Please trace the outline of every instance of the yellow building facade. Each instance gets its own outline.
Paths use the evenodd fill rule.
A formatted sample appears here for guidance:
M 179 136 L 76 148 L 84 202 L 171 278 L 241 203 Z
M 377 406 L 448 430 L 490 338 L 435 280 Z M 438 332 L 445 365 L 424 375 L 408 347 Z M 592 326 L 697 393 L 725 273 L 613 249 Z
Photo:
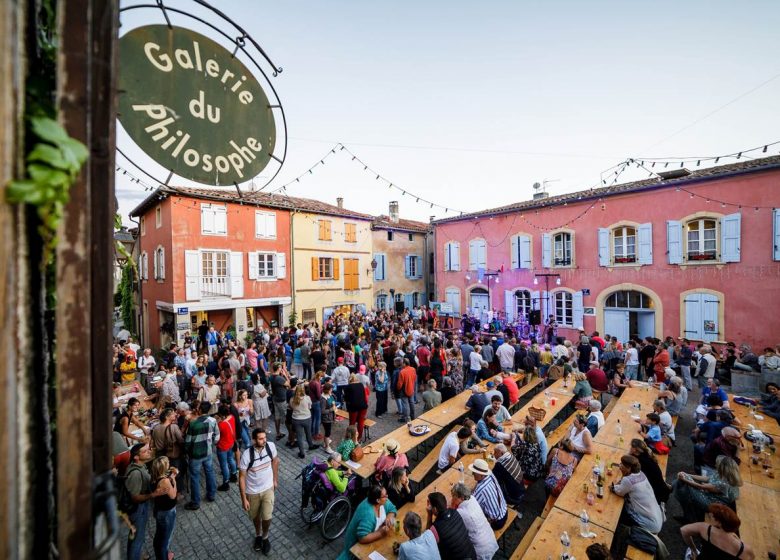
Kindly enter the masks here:
M 365 312 L 373 307 L 373 272 L 371 264 L 373 254 L 371 224 L 374 217 L 344 209 L 340 199 L 336 206 L 320 203 L 315 206 L 308 200 L 299 206 L 307 209 L 294 211 L 291 218 L 292 228 L 293 306 L 296 316 L 296 322 L 304 323 L 318 322 L 321 326 L 330 315 L 355 311 Z
M 374 272 L 373 306 L 378 309 L 394 309 L 398 312 L 427 304 L 429 265 L 427 246 L 428 225 L 422 222 L 400 219 L 398 212 L 398 202 L 390 202 L 389 215 L 377 217 L 372 225 L 373 249 L 373 260 L 377 263 Z

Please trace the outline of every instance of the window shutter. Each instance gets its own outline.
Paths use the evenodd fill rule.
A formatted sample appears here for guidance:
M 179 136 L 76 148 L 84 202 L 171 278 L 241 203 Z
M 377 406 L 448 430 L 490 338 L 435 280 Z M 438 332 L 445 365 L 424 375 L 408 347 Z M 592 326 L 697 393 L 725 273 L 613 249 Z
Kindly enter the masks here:
M 311 263 L 312 280 L 316 281 L 320 279 L 319 276 L 319 258 L 317 257 L 312 257 L 311 260 L 312 265 Z
M 410 278 L 410 267 L 411 269 L 410 262 L 411 258 L 409 255 L 405 256 L 405 264 L 404 273 L 406 278 Z
M 541 291 L 540 297 L 541 325 L 545 324 L 549 315 L 554 312 L 555 307 L 553 299 L 554 295 L 552 293 L 545 291 Z
M 583 327 L 584 308 L 583 307 L 583 295 L 582 291 L 577 291 L 572 294 L 573 298 L 572 313 L 572 322 L 574 328 L 582 329 Z
M 385 253 L 380 255 L 381 259 L 380 258 L 381 265 L 381 280 L 386 280 L 386 257 Z
M 157 280 L 159 279 L 158 256 L 158 252 L 156 249 L 153 253 L 153 271 L 154 279 Z
M 605 267 L 611 265 L 610 252 L 610 230 L 607 228 L 598 228 L 598 252 L 599 266 Z
M 773 211 L 773 257 L 776 261 L 780 260 L 780 209 L 775 208 Z
M 217 207 L 214 217 L 215 224 L 214 225 L 215 229 L 215 233 L 222 234 L 226 234 L 226 222 L 227 212 L 225 207 Z
M 461 271 L 460 258 L 460 246 L 459 242 L 452 242 L 451 245 L 452 245 L 451 262 L 453 271 Z
M 519 236 L 516 235 L 511 237 L 511 244 L 510 255 L 511 269 L 516 269 L 520 267 L 519 262 Z
M 247 252 L 248 266 L 248 279 L 253 280 L 258 280 L 258 252 Z
M 230 294 L 232 298 L 243 297 L 243 257 L 241 252 L 230 252 Z
M 148 255 L 145 251 L 142 256 L 142 276 L 143 280 L 148 280 Z
M 701 294 L 702 322 L 703 340 L 709 342 L 721 339 L 720 326 L 718 322 L 718 311 L 719 301 L 716 296 L 706 293 Z M 709 321 L 715 325 L 714 332 L 710 332 L 704 331 L 704 323 Z
M 325 227 L 325 239 L 329 241 L 332 240 L 332 225 L 330 220 L 326 220 L 324 221 Z
M 480 240 L 478 244 L 478 268 L 487 269 L 487 257 L 486 252 L 487 250 L 486 241 Z
M 317 239 L 322 240 L 324 240 L 324 225 L 323 220 L 317 220 L 315 224 L 315 228 L 317 228 Z
M 478 251 L 475 240 L 469 241 L 469 261 L 468 270 L 476 270 L 478 265 Z
M 526 235 L 518 237 L 519 243 L 519 268 L 529 270 L 532 268 L 531 257 L 531 237 Z
M 404 297 L 404 304 L 406 308 L 407 309 L 411 310 L 413 306 L 413 295 L 411 294 L 405 294 Z
M 332 271 L 333 279 L 335 280 L 339 280 L 340 276 L 339 266 L 340 262 L 339 258 L 336 257 L 332 259 Z
M 214 212 L 210 204 L 201 204 L 201 211 L 202 233 L 215 233 L 215 219 Z
M 639 225 L 637 232 L 637 248 L 638 252 L 637 256 L 637 260 L 640 265 L 651 265 L 653 261 L 652 246 L 652 223 L 645 223 Z
M 541 310 L 542 306 L 541 298 L 540 300 L 541 295 L 539 291 L 536 290 L 531 292 L 531 310 Z
M 190 301 L 199 299 L 200 256 L 198 250 L 187 250 L 185 253 L 185 299 Z
M 696 293 L 685 295 L 684 305 L 685 303 L 685 330 L 684 337 L 695 340 L 704 340 L 703 332 L 702 301 L 702 294 Z
M 276 219 L 276 213 L 266 214 L 265 227 L 265 232 L 268 237 L 276 237 L 276 226 L 277 228 Z
M 683 260 L 682 255 L 682 225 L 680 221 L 669 220 L 667 223 L 667 244 L 668 264 L 682 264 Z
M 377 265 L 375 269 L 374 270 L 374 280 L 377 281 L 381 280 L 381 268 L 380 255 L 375 253 L 373 256 L 373 260 L 376 261 Z
M 544 233 L 542 236 L 542 266 L 545 268 L 551 268 L 552 264 L 552 239 L 550 233 Z
M 286 278 L 286 253 L 276 253 L 276 275 L 277 279 L 282 279 Z
M 422 279 L 423 275 L 423 260 L 422 255 L 415 255 L 417 262 L 417 267 L 415 279 Z
M 451 257 L 452 247 L 452 243 L 445 244 L 444 257 L 444 270 L 447 271 L 453 270 Z
M 516 304 L 514 292 L 510 290 L 505 290 L 505 305 L 506 321 L 510 323 L 514 322 L 515 318 Z
M 160 250 L 159 261 L 158 265 L 159 267 L 160 279 L 163 280 L 165 279 L 165 249 L 161 247 Z
M 735 213 L 723 217 L 721 221 L 721 260 L 724 262 L 740 262 L 741 228 L 741 213 Z

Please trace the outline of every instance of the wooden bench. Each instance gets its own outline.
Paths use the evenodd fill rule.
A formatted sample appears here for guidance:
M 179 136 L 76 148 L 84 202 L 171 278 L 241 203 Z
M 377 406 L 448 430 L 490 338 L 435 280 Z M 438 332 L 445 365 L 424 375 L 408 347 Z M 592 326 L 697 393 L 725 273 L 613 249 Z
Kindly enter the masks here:
M 526 553 L 537 534 L 543 522 L 542 517 L 536 517 L 528 529 L 517 547 L 511 556 L 509 560 L 520 560 Z
M 605 407 L 604 406 L 602 412 L 604 413 L 605 417 L 614 409 L 617 404 L 619 400 L 619 398 L 618 397 L 613 395 L 612 397 Z
M 556 500 L 556 496 L 550 495 L 545 503 L 544 507 L 540 515 L 541 519 L 545 519 L 554 506 Z
M 497 541 L 500 541 L 504 536 L 507 530 L 512 526 L 514 522 L 517 518 L 518 514 L 514 509 L 508 508 L 507 513 L 507 519 L 505 523 L 501 529 L 493 531 Z
M 518 398 L 522 398 L 524 396 L 532 390 L 542 384 L 544 380 L 538 377 L 535 377 L 519 388 Z
M 580 411 L 576 411 L 568 417 L 564 419 L 558 427 L 547 435 L 548 449 L 552 449 L 556 445 L 567 435 L 571 428 L 571 423 L 579 412 Z
M 366 418 L 364 422 L 364 427 L 362 443 L 371 440 L 370 432 L 370 428 L 377 423 L 373 420 Z M 349 414 L 347 411 L 337 408 L 336 411 L 337 420 L 340 419 L 349 421 Z
M 625 557 L 629 560 L 654 560 L 654 554 L 640 550 L 631 545 L 629 545 L 627 549 Z
M 414 468 L 409 475 L 409 479 L 420 487 L 426 477 L 437 464 L 439 455 L 446 439 L 446 435 L 437 444 Z M 462 426 L 458 425 L 447 431 L 447 434 L 458 431 Z

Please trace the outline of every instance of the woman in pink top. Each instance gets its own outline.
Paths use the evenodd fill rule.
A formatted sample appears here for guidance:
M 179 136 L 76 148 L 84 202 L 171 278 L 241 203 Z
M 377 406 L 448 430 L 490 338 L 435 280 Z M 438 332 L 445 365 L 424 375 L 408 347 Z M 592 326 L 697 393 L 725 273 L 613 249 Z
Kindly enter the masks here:
M 384 445 L 381 453 L 375 464 L 375 468 L 377 476 L 385 476 L 388 480 L 394 468 L 408 468 L 409 464 L 406 454 L 400 452 L 400 444 L 394 438 L 389 438 Z

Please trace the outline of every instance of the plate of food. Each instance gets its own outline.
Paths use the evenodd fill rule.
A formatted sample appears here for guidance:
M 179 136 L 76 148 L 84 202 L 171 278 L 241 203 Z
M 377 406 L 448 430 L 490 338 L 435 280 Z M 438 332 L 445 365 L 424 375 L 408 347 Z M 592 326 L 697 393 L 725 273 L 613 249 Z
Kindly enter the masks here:
M 410 434 L 414 436 L 422 436 L 430 431 L 430 427 L 427 425 L 418 425 L 416 426 L 411 426 L 409 429 Z

